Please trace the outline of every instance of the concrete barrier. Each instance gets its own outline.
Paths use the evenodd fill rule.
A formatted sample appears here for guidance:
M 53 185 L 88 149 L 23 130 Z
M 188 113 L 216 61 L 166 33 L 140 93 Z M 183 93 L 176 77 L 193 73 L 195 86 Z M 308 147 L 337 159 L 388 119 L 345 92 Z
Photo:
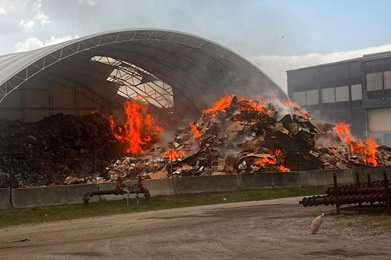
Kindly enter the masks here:
M 10 199 L 10 190 L 7 188 L 0 188 L 0 209 L 7 209 L 11 208 Z
M 145 188 L 147 188 L 150 192 L 152 196 L 169 195 L 175 195 L 174 184 L 173 186 L 174 180 L 172 179 L 160 179 L 158 180 L 145 180 L 144 183 Z
M 214 192 L 231 191 L 247 189 L 288 188 L 306 186 L 333 185 L 333 174 L 336 173 L 338 178 L 338 184 L 350 184 L 355 182 L 355 174 L 358 169 L 361 183 L 367 181 L 367 174 L 370 173 L 372 181 L 383 180 L 383 172 L 385 169 L 391 181 L 391 167 L 379 167 L 377 168 L 368 168 L 336 170 L 322 170 L 281 173 L 246 173 L 239 176 L 234 175 L 218 176 L 187 177 L 171 179 L 149 180 L 144 181 L 145 187 L 150 190 L 152 196 L 181 194 L 190 193 Z M 21 188 L 12 190 L 12 203 L 15 208 L 34 207 L 82 203 L 83 196 L 90 190 L 112 190 L 116 188 L 116 183 L 106 183 L 97 185 L 91 184 L 60 186 L 32 188 Z M 0 209 L 10 208 L 9 193 L 9 189 L 0 189 Z M 106 196 L 95 196 L 90 200 L 93 202 L 103 200 L 120 200 L 126 198 L 126 196 L 104 195 Z
M 58 186 L 48 187 L 26 188 L 20 188 L 12 190 L 12 203 L 15 208 L 34 207 L 48 206 L 57 205 L 72 204 L 83 203 L 82 197 L 90 190 L 96 190 L 98 185 L 92 184 L 83 184 L 81 185 L 76 185 Z
M 290 172 L 284 173 L 277 172 L 273 173 L 247 173 L 240 175 L 240 181 L 242 189 L 258 189 L 279 188 L 287 188 L 300 187 L 301 185 L 299 175 L 297 172 Z
M 353 177 L 355 182 L 356 180 L 356 173 L 360 174 L 359 175 L 360 182 L 367 182 L 368 178 L 367 174 L 368 175 L 369 173 L 371 177 L 371 181 L 376 181 L 383 180 L 384 178 L 383 174 L 385 170 L 387 174 L 387 177 L 390 181 L 391 177 L 391 168 L 390 166 L 386 166 L 384 167 L 378 167 L 374 168 L 370 167 L 364 168 L 360 168 L 352 169 L 352 171 Z
M 214 192 L 223 191 L 232 191 L 241 189 L 240 188 L 237 175 L 226 175 L 224 176 L 211 176 L 193 177 L 189 177 L 175 178 L 174 180 L 176 192 L 179 194 L 190 193 Z
M 323 170 L 303 171 L 299 172 L 300 176 L 300 182 L 302 186 L 314 186 L 333 185 L 333 178 L 334 172 L 337 176 L 338 184 L 350 184 L 354 181 L 351 170 L 349 169 L 340 169 L 338 170 Z

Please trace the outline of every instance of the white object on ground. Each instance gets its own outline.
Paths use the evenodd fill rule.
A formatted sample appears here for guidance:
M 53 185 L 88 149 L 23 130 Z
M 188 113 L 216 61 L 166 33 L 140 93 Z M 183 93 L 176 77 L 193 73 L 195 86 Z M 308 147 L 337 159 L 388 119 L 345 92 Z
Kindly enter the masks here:
M 316 234 L 320 227 L 323 221 L 324 213 L 322 213 L 322 214 L 315 218 L 311 223 L 311 233 L 312 235 Z

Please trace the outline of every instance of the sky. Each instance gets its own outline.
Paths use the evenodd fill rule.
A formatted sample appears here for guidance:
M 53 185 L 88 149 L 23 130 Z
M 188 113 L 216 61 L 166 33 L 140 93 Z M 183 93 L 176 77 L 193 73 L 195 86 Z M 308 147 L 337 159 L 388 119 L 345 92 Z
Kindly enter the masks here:
M 130 28 L 157 28 L 177 30 L 201 36 L 219 43 L 242 55 L 258 66 L 286 91 L 286 70 L 343 60 L 377 52 L 391 51 L 391 20 L 389 16 L 391 1 L 382 0 L 220 0 L 59 0 L 0 0 L 0 55 L 29 50 L 107 30 Z

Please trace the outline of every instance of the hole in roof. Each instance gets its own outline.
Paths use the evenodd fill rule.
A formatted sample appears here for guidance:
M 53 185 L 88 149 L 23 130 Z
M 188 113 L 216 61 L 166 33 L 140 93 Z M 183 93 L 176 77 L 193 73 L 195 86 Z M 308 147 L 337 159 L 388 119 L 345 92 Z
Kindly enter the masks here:
M 172 86 L 164 82 L 151 73 L 129 62 L 105 56 L 95 56 L 91 58 L 91 62 L 97 62 L 108 65 L 113 67 L 113 70 L 107 79 L 107 80 L 118 84 L 119 88 L 117 94 L 130 99 L 135 99 L 155 106 L 161 108 L 171 108 L 174 106 Z

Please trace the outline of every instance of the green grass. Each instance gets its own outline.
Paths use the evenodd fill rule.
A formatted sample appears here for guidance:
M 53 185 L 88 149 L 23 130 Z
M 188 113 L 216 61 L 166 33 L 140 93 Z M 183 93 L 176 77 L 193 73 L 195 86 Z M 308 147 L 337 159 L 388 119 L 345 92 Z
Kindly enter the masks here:
M 264 190 L 251 190 L 228 192 L 220 192 L 196 194 L 187 194 L 171 196 L 162 196 L 152 197 L 149 204 L 144 203 L 143 199 L 140 200 L 140 204 L 137 205 L 135 199 L 131 199 L 129 207 L 127 207 L 126 200 L 110 201 L 106 201 L 91 203 L 87 209 L 82 204 L 74 205 L 57 206 L 37 208 L 28 208 L 0 210 L 0 228 L 15 225 L 37 223 L 49 222 L 99 216 L 104 216 L 116 214 L 132 213 L 136 212 L 196 206 L 248 201 L 263 200 L 287 197 L 312 195 L 317 194 L 321 194 L 325 191 L 326 187 L 306 187 L 304 188 L 274 189 Z

